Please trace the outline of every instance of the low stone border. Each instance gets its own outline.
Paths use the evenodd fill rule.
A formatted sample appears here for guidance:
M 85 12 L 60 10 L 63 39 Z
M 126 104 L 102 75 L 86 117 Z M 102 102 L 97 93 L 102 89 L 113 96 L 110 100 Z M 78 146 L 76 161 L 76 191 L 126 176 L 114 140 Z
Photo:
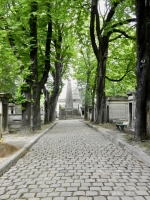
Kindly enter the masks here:
M 101 128 L 96 126 L 97 125 L 93 125 L 89 122 L 81 121 L 92 128 L 97 131 L 100 131 L 104 137 L 108 138 L 111 141 L 117 145 L 118 145 L 123 148 L 125 149 L 134 156 L 144 163 L 149 167 L 150 167 L 150 156 L 143 152 L 138 148 L 127 143 L 126 142 L 119 139 L 111 135 L 105 131 Z
M 30 141 L 30 142 L 26 144 L 19 150 L 14 154 L 4 161 L 5 162 L 0 163 L 0 176 L 4 174 L 4 172 L 8 171 L 20 158 L 24 156 L 35 143 L 43 136 L 59 122 L 54 122 L 52 125 L 41 133 L 35 138 L 31 140 Z

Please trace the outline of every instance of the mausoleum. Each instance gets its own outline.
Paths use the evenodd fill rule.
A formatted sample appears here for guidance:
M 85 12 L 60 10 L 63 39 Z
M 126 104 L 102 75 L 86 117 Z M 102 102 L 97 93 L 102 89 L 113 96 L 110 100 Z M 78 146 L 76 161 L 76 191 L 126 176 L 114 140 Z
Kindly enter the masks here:
M 12 96 L 8 93 L 0 93 L 0 140 L 2 136 L 3 131 L 4 132 L 8 132 L 8 106 L 9 100 L 11 97 Z

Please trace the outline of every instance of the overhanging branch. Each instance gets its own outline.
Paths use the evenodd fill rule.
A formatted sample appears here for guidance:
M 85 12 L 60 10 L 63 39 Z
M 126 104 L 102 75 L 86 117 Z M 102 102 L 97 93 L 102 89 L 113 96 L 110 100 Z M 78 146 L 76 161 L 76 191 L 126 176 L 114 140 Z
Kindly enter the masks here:
M 116 39 L 121 38 L 122 35 L 126 38 L 130 39 L 135 41 L 136 38 L 127 34 L 126 32 L 118 29 L 113 29 L 113 33 L 116 32 L 116 33 L 120 33 L 120 35 L 119 35 L 114 38 L 108 41 L 112 41 Z
M 110 78 L 107 76 L 105 76 L 106 79 L 113 82 L 118 82 L 122 81 L 125 77 L 131 70 L 132 69 L 128 70 L 120 79 L 114 79 Z
M 93 0 L 91 5 L 91 9 L 90 24 L 90 34 L 92 46 L 94 53 L 98 61 L 99 57 L 98 48 L 96 44 L 95 35 L 94 31 L 95 27 L 95 21 L 97 9 L 97 3 Z
M 131 67 L 129 70 L 129 68 L 131 61 L 131 59 L 127 66 L 125 73 L 120 79 L 114 79 L 110 78 L 107 76 L 105 76 L 106 79 L 113 82 L 119 82 L 123 80 L 130 71 L 132 71 Z

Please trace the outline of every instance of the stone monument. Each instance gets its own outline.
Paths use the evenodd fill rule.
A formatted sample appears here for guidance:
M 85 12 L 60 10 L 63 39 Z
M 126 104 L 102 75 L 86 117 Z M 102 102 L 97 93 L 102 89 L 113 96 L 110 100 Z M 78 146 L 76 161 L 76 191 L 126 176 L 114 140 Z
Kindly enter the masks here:
M 2 136 L 3 131 L 4 132 L 8 132 L 8 101 L 10 97 L 11 99 L 11 95 L 7 93 L 0 93 L 0 140 Z
M 71 81 L 69 80 L 67 85 L 66 98 L 65 105 L 66 117 L 68 114 L 72 116 L 73 106 L 73 101 L 72 92 L 72 88 Z
M 76 80 L 74 80 L 70 78 L 65 84 L 60 95 L 58 99 L 57 108 L 57 113 L 59 114 L 56 116 L 60 118 L 58 119 L 66 119 L 66 117 L 70 118 L 71 117 L 75 117 L 77 114 L 81 116 L 81 112 L 82 102 L 79 92 Z

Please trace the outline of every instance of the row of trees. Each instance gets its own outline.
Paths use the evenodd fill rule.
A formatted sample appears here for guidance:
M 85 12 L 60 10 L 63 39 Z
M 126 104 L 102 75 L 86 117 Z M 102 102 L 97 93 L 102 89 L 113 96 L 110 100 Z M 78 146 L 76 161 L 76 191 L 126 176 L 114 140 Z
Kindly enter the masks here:
M 33 116 L 33 124 L 37 130 L 41 128 L 40 109 L 40 101 L 41 93 L 45 94 L 45 117 L 44 122 L 47 123 L 54 120 L 54 116 L 57 100 L 63 84 L 63 79 L 69 76 L 69 71 L 73 66 L 74 76 L 78 81 L 80 88 L 84 91 L 85 107 L 85 114 L 89 103 L 94 109 L 95 99 L 96 96 L 96 110 L 97 110 L 95 123 L 104 123 L 106 119 L 105 116 L 105 103 L 106 95 L 124 95 L 126 91 L 135 88 L 137 79 L 137 98 L 136 131 L 136 140 L 145 139 L 147 134 L 149 134 L 149 93 L 148 95 L 149 85 L 148 71 L 149 65 L 149 37 L 149 2 L 137 0 L 136 1 L 130 0 L 91 0 L 91 2 L 87 0 L 66 1 L 31 0 L 12 0 L 8 1 L 2 0 L 0 14 L 0 38 L 1 46 L 0 50 L 1 56 L 0 60 L 1 68 L 0 74 L 1 86 L 1 91 L 6 91 L 11 93 L 22 106 L 22 125 L 21 130 L 23 135 L 30 132 L 31 122 L 31 112 Z M 137 65 L 136 62 L 136 43 L 137 47 Z M 92 112 L 92 120 L 94 120 L 94 112 Z M 137 36 L 135 27 L 137 22 Z
M 96 107 L 97 113 L 95 123 L 104 123 L 106 120 L 106 99 L 106 95 L 112 95 L 116 96 L 122 95 L 126 95 L 127 90 L 135 89 L 135 53 L 136 55 L 135 47 L 136 43 L 135 30 L 135 10 L 134 5 L 132 1 L 98 1 L 93 0 L 91 4 L 91 12 L 89 16 L 90 32 L 88 26 L 88 32 L 83 32 L 84 36 L 79 36 L 79 41 L 82 46 L 81 54 L 82 56 L 79 62 L 80 66 L 83 60 L 86 69 L 78 67 L 74 68 L 78 73 L 74 74 L 76 78 L 82 80 L 81 83 L 83 86 L 83 78 L 81 78 L 82 73 L 86 80 L 85 85 L 86 89 L 87 88 L 85 97 L 89 94 L 91 98 L 91 102 L 94 102 L 95 95 L 96 93 Z M 85 98 L 85 110 L 87 110 L 87 102 L 87 98 Z M 88 73 L 83 73 L 81 72 L 86 70 Z M 92 91 L 90 95 L 88 91 Z M 91 52 L 93 51 L 94 55 Z M 85 117 L 86 120 L 86 114 Z
M 22 121 L 21 130 L 22 134 L 29 133 L 31 128 L 31 112 L 33 117 L 32 123 L 35 129 L 41 129 L 40 106 L 40 99 L 42 90 L 46 96 L 47 104 L 48 107 L 45 118 L 45 124 L 53 120 L 54 116 L 57 99 L 62 87 L 62 78 L 67 72 L 68 66 L 71 56 L 71 43 L 73 42 L 68 36 L 70 33 L 72 24 L 71 20 L 72 14 L 70 6 L 66 0 L 66 2 L 58 1 L 38 1 L 34 0 L 23 1 L 25 0 L 18 1 L 13 0 L 7 2 L 3 0 L 1 7 L 1 22 L 0 26 L 2 35 L 3 37 L 1 41 L 4 62 L 1 62 L 5 69 L 6 74 L 5 78 L 3 73 L 1 73 L 2 83 L 6 80 L 8 81 L 9 85 L 1 88 L 1 91 L 11 92 L 12 94 L 16 94 L 15 99 L 22 107 Z M 52 76 L 48 84 L 47 81 L 49 76 Z M 7 75 L 6 69 L 9 68 L 9 72 Z M 11 82 L 16 84 L 10 86 Z M 44 86 L 47 82 L 47 87 Z M 17 85 L 17 93 L 16 91 L 16 87 Z
M 135 136 L 135 140 L 142 140 L 150 136 L 150 128 L 149 95 L 149 80 L 149 56 L 150 40 L 148 36 L 149 34 L 150 9 L 149 1 L 142 1 L 138 0 L 132 1 L 128 0 L 128 1 L 121 0 L 115 1 L 105 1 L 105 9 L 103 10 L 101 1 L 96 0 L 92 0 L 91 3 L 90 26 L 90 34 L 93 51 L 95 55 L 98 66 L 93 69 L 90 63 L 91 59 L 87 53 L 89 50 L 84 44 L 84 58 L 87 57 L 87 60 L 83 59 L 84 65 L 88 64 L 91 68 L 89 73 L 89 67 L 86 67 L 86 96 L 89 91 L 94 91 L 90 93 L 91 99 L 94 98 L 93 93 L 96 92 L 96 109 L 97 113 L 95 123 L 99 124 L 105 122 L 106 111 L 105 100 L 106 94 L 120 95 L 123 90 L 118 86 L 124 87 L 126 90 L 131 89 L 136 89 L 136 115 Z M 90 74 L 93 70 L 95 74 L 95 78 Z M 75 76 L 80 78 L 81 74 Z M 87 103 L 85 97 L 85 108 Z M 75 69 L 79 72 L 81 69 Z

